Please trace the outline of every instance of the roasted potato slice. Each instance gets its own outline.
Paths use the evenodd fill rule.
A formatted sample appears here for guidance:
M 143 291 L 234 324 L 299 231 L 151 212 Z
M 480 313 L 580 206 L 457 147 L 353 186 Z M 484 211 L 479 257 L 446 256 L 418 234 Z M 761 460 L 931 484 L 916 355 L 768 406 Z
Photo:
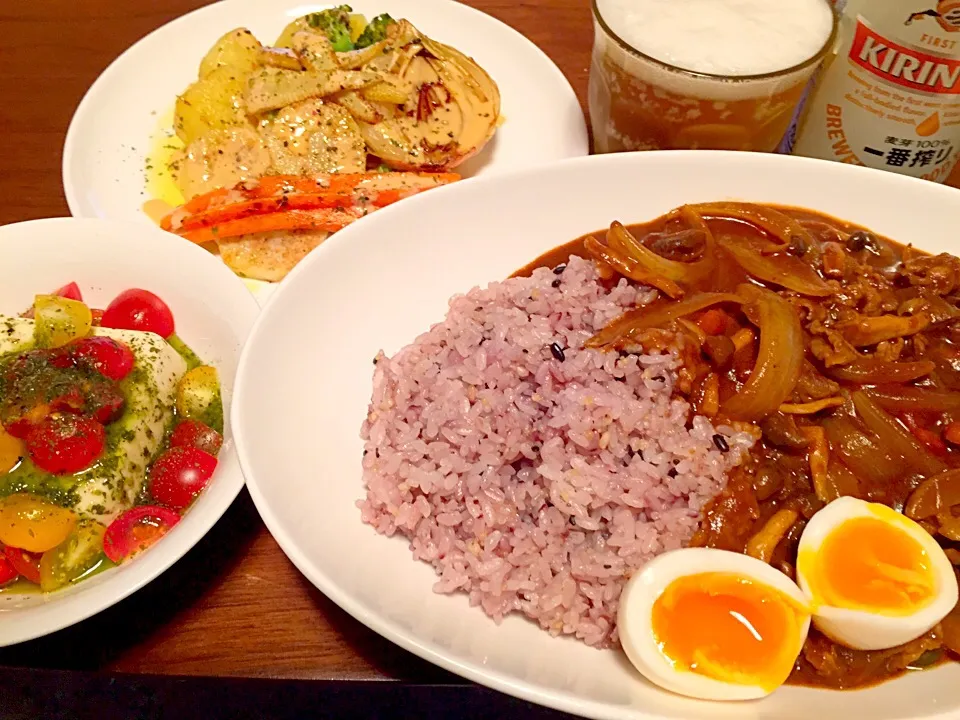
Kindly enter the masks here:
M 235 272 L 248 278 L 276 282 L 281 280 L 312 250 L 323 242 L 329 234 L 322 231 L 277 231 L 251 234 L 234 239 L 219 241 L 218 247 L 222 261 Z
M 303 16 L 293 21 L 286 26 L 277 40 L 274 46 L 279 47 L 289 48 L 293 47 L 293 36 L 299 32 L 308 32 L 321 34 L 318 30 L 310 25 L 308 20 L 309 16 Z M 355 13 L 350 15 L 351 40 L 355 42 L 362 33 L 367 24 L 365 16 Z
M 304 175 L 331 172 L 363 172 L 366 167 L 366 147 L 361 137 L 357 123 L 345 109 L 338 105 L 317 99 L 312 99 L 285 107 L 267 124 L 261 128 L 261 135 L 271 155 L 273 172 L 281 174 Z
M 260 65 L 259 55 L 262 45 L 247 28 L 238 28 L 223 35 L 201 61 L 199 69 L 199 77 L 204 78 L 219 67 L 230 67 L 242 74 L 251 72 Z
M 268 171 L 271 161 L 270 154 L 256 130 L 251 125 L 210 131 L 200 136 L 174 155 L 170 164 L 170 171 L 174 182 L 186 200 L 217 188 L 232 187 L 243 181 L 257 178 Z
M 245 125 L 247 121 L 241 107 L 246 74 L 227 66 L 220 66 L 211 71 L 208 75 L 190 85 L 177 99 L 175 107 L 174 128 L 177 134 L 186 144 L 210 131 Z

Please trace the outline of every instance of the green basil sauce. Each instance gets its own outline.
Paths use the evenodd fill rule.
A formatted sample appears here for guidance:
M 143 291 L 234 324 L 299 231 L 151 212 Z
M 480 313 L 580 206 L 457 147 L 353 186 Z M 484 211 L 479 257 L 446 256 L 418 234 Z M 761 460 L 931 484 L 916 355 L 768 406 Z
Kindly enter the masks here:
M 132 505 L 154 504 L 149 489 L 149 469 L 157 457 L 169 448 L 169 439 L 180 418 L 175 407 L 163 407 L 156 400 L 157 387 L 138 355 L 134 368 L 118 385 L 126 403 L 121 417 L 106 426 L 105 448 L 101 458 L 90 467 L 76 474 L 59 476 L 40 470 L 26 457 L 21 457 L 15 467 L 0 477 L 0 497 L 19 492 L 31 493 L 67 509 L 75 509 L 79 501 L 79 489 L 86 483 L 95 482 L 103 487 L 104 504 L 88 506 L 93 515 L 106 514 L 108 500 L 125 508 L 130 505 L 128 483 L 125 479 L 136 468 L 143 467 L 144 480 Z M 32 339 L 13 352 L 0 356 L 0 405 L 11 400 L 12 392 L 23 402 L 50 401 L 86 374 L 92 373 L 102 382 L 98 373 L 77 368 L 56 369 L 38 360 L 36 367 L 28 364 L 28 372 L 17 375 L 22 379 L 17 388 L 5 387 L 8 365 L 36 346 Z M 161 441 L 154 452 L 134 460 L 118 446 L 135 440 L 138 424 L 150 419 L 156 421 L 166 419 Z M 222 434 L 224 425 L 222 399 L 218 385 L 210 407 L 197 419 Z M 184 361 L 188 372 L 205 364 L 178 336 L 172 335 L 166 340 Z M 79 582 L 116 566 L 101 551 L 98 559 L 68 584 Z M 40 593 L 40 587 L 22 578 L 0 589 L 0 593 Z M 158 341 L 144 350 L 147 362 L 157 359 L 162 351 Z M 11 319 L 0 323 L 0 333 L 11 336 L 17 331 Z M 145 436 L 150 444 L 155 439 L 151 428 L 146 427 Z M 81 518 L 81 523 L 92 521 Z
M 192 370 L 205 364 L 176 334 L 172 334 L 166 339 L 170 345 L 184 360 L 187 364 L 187 371 Z
M 38 469 L 27 457 L 22 457 L 15 467 L 0 477 L 0 497 L 19 492 L 31 493 L 65 508 L 74 509 L 79 501 L 78 489 L 85 483 L 97 481 L 103 485 L 107 494 L 104 498 L 128 504 L 126 483 L 122 483 L 122 466 L 127 460 L 126 454 L 115 452 L 120 443 L 128 443 L 134 439 L 134 427 L 139 418 L 130 416 L 135 410 L 132 401 L 134 387 L 141 395 L 141 403 L 145 401 L 156 407 L 156 402 L 150 403 L 150 395 L 156 393 L 156 388 L 147 371 L 139 364 L 118 384 L 127 404 L 120 418 L 106 427 L 106 440 L 104 452 L 100 459 L 90 467 L 74 475 L 54 475 Z M 182 340 L 174 335 L 166 341 L 186 361 L 187 371 L 205 364 Z M 204 417 L 195 418 L 223 434 L 223 410 L 219 390 L 215 401 Z M 148 472 L 153 461 L 169 447 L 169 437 L 180 419 L 174 406 L 172 420 L 166 424 L 163 438 L 156 451 L 149 457 L 145 457 Z M 25 346 L 15 352 L 0 356 L 0 378 L 6 365 L 32 348 Z M 135 505 L 152 503 L 147 482 L 144 482 L 134 501 Z M 104 512 L 107 507 L 103 504 L 92 508 L 93 512 Z M 158 353 L 159 349 L 147 349 L 148 357 Z M 7 394 L 0 381 L 0 398 Z M 148 429 L 147 438 L 152 440 L 152 432 Z M 162 407 L 153 412 L 164 412 Z

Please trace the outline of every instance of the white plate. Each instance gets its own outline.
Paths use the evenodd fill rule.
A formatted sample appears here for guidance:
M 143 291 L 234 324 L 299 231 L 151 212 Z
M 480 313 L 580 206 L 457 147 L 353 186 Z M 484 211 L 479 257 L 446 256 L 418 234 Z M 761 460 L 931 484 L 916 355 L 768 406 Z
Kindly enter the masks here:
M 155 228 L 93 219 L 58 218 L 26 222 L 0 227 L 0 314 L 16 314 L 31 306 L 34 296 L 76 280 L 88 304 L 102 308 L 122 290 L 136 286 L 157 293 L 173 310 L 177 334 L 205 360 L 219 369 L 224 405 L 228 415 L 240 350 L 260 308 L 245 286 L 217 259 L 201 249 Z M 152 548 L 127 563 L 51 595 L 0 593 L 0 647 L 39 637 L 81 621 L 127 597 L 166 570 L 199 541 L 227 509 L 244 484 L 228 420 L 218 467 L 206 490 L 178 524 Z
M 290 20 L 333 4 L 301 4 L 289 1 L 225 0 L 184 15 L 146 36 L 118 57 L 93 84 L 78 107 L 68 131 L 63 154 L 63 182 L 69 209 L 74 216 L 128 219 L 151 222 L 141 209 L 148 196 L 145 178 L 146 161 L 155 147 L 161 120 L 171 112 L 177 95 L 196 79 L 200 59 L 220 36 L 239 25 L 249 28 L 263 43 L 273 43 Z M 383 12 L 410 20 L 420 31 L 473 57 L 500 86 L 504 122 L 485 149 L 458 169 L 465 177 L 485 175 L 587 154 L 589 149 L 585 121 L 576 96 L 562 73 L 543 52 L 514 29 L 471 7 L 447 0 L 350 0 L 352 8 L 370 18 Z M 257 293 L 266 283 L 253 283 Z
M 258 317 L 239 367 L 233 415 L 238 451 L 252 497 L 268 528 L 297 567 L 326 595 L 367 626 L 412 652 L 460 675 L 528 700 L 596 718 L 652 719 L 821 720 L 939 718 L 960 716 L 960 665 L 954 664 L 853 693 L 786 687 L 761 702 L 730 705 L 687 700 L 663 692 L 642 680 L 618 651 L 598 651 L 570 639 L 555 639 L 521 617 L 510 617 L 498 627 L 462 595 L 440 596 L 430 590 L 437 577 L 427 564 L 413 562 L 406 539 L 382 537 L 361 522 L 355 501 L 362 496 L 360 428 L 371 396 L 372 360 L 379 348 L 391 354 L 444 317 L 449 296 L 503 278 L 546 250 L 618 219 L 628 223 L 649 220 L 682 203 L 737 198 L 805 206 L 867 225 L 877 231 L 933 251 L 956 250 L 960 195 L 956 190 L 892 174 L 828 162 L 764 154 L 676 151 L 596 156 L 436 190 L 391 207 L 338 234 L 297 267 Z

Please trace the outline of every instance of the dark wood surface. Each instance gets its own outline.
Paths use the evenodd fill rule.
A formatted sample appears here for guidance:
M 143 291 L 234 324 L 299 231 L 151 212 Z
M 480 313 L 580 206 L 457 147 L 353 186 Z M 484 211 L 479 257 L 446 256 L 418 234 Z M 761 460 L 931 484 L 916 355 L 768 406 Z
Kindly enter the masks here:
M 215 718 L 234 720 L 385 720 L 488 720 L 495 718 L 534 720 L 573 720 L 573 716 L 537 706 L 474 685 L 389 683 L 374 680 L 358 681 L 227 678 L 198 678 L 157 675 L 120 675 L 25 669 L 6 669 L 0 675 L 0 716 L 5 720 L 183 720 Z
M 286 559 L 259 519 L 245 490 L 211 533 L 180 562 L 145 589 L 85 623 L 31 643 L 0 650 L 0 666 L 169 674 L 341 679 L 397 679 L 428 683 L 451 681 L 451 676 L 393 646 L 352 619 L 312 587 Z M 61 150 L 69 121 L 84 92 L 104 68 L 133 42 L 166 22 L 205 3 L 194 0 L 150 0 L 146 3 L 117 0 L 6 0 L 0 3 L 0 224 L 69 214 L 61 186 Z M 543 49 L 567 76 L 584 104 L 592 33 L 588 0 L 543 0 L 539 2 L 508 0 L 467 0 L 472 5 L 515 27 Z

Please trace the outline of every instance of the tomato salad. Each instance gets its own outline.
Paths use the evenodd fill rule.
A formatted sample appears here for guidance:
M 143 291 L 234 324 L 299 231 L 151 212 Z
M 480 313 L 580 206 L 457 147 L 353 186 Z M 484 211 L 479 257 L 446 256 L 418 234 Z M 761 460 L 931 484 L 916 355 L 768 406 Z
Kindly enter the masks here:
M 31 308 L 17 317 L 0 316 L 0 591 L 54 591 L 125 561 L 155 542 L 179 521 L 215 473 L 223 440 L 223 412 L 217 370 L 203 363 L 176 335 L 172 310 L 156 295 L 140 288 L 123 291 L 103 311 L 86 306 L 77 283 L 71 283 L 50 294 L 37 296 Z

